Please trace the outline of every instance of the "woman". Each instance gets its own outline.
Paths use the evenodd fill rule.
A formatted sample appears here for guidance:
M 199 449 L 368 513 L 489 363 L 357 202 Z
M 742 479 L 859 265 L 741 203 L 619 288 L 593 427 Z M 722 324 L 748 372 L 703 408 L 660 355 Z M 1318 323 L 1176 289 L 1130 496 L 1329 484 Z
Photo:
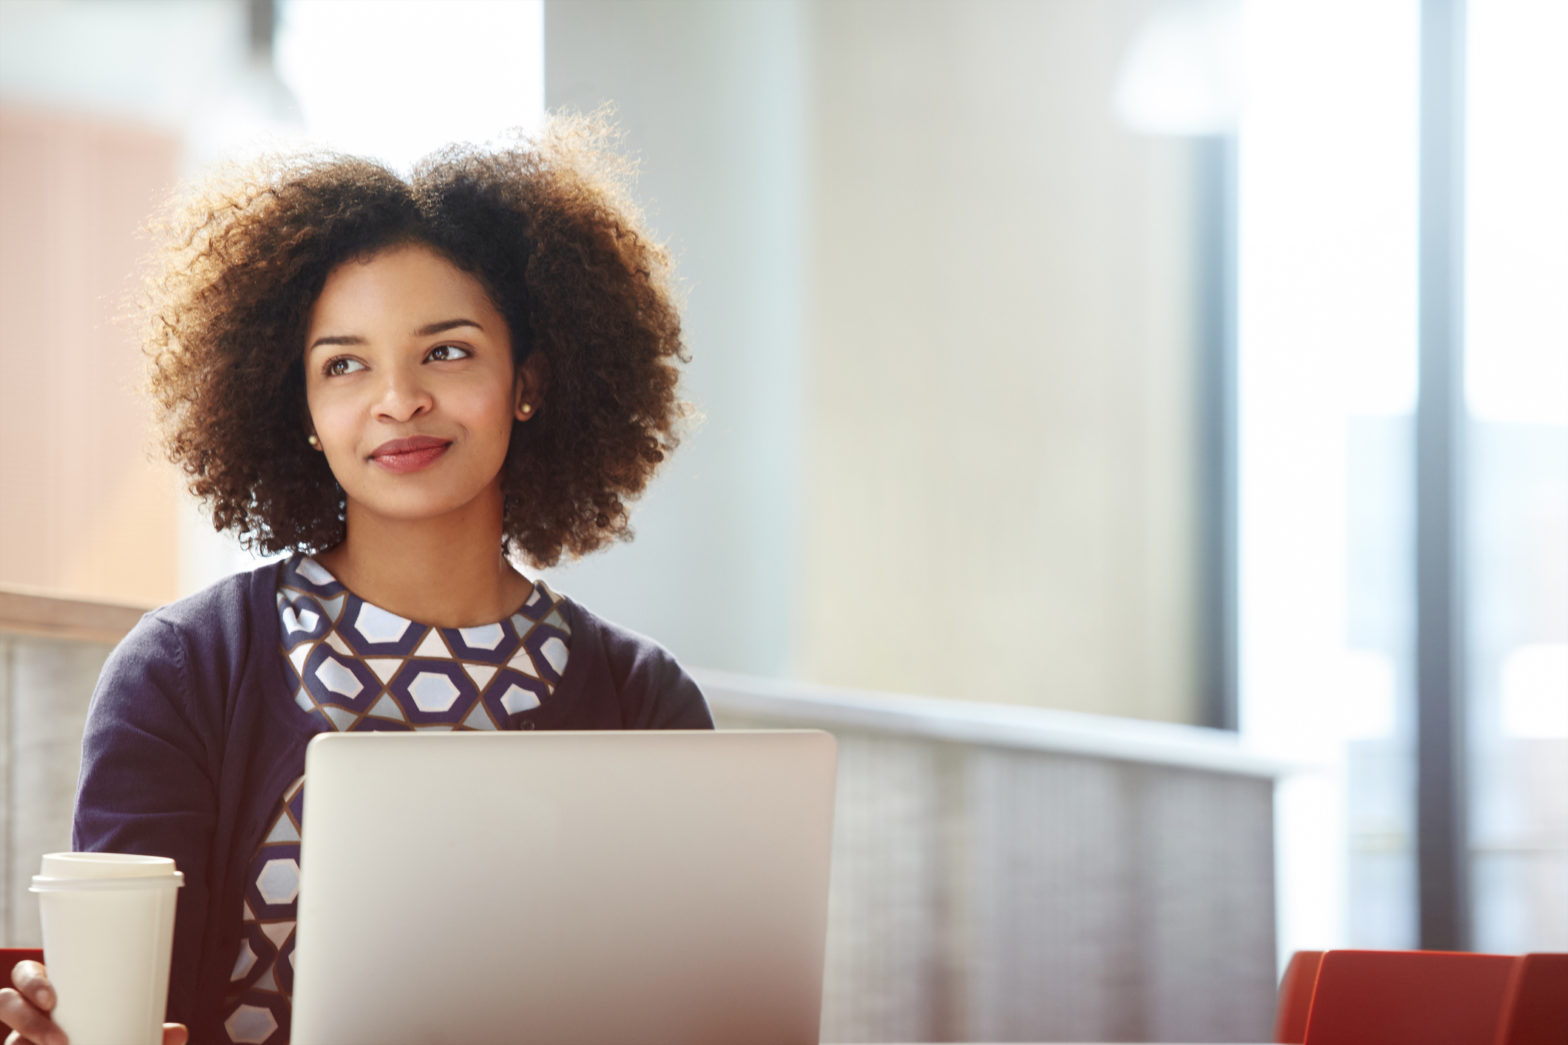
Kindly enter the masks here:
M 557 122 L 540 141 L 490 151 L 453 147 L 425 160 L 406 181 L 374 162 L 326 155 L 273 160 L 199 188 L 167 227 L 149 302 L 148 355 L 169 454 L 224 528 L 261 550 L 292 555 L 147 615 L 108 660 L 88 712 L 73 847 L 172 856 L 185 875 L 176 926 L 166 1040 L 286 1042 L 305 742 L 320 730 L 712 728 L 702 694 L 662 647 L 608 623 L 515 569 L 506 552 L 543 567 L 629 536 L 627 507 L 676 443 L 686 408 L 675 396 L 682 345 L 665 256 L 645 235 L 619 187 L 619 168 L 592 124 Z M 0 1007 L 17 1040 L 52 1041 L 52 991 L 37 965 L 19 970 Z

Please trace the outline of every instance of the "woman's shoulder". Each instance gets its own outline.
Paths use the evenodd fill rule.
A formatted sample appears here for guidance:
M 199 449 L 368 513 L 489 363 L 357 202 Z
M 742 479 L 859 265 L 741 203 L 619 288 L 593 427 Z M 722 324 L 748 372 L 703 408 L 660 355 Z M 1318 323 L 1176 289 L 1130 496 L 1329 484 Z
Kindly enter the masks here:
M 590 677 L 602 672 L 606 677 L 593 681 L 609 683 L 620 697 L 629 728 L 712 728 L 712 720 L 700 688 L 665 646 L 646 635 L 598 615 L 567 596 L 560 596 L 562 613 L 571 627 L 571 657 L 578 658 L 583 672 Z
M 177 651 L 181 657 L 208 654 L 239 654 L 249 647 L 259 625 L 262 629 L 276 622 L 271 613 L 280 562 L 269 562 L 251 570 L 229 575 L 203 589 L 147 612 L 125 637 L 116 652 L 119 656 L 166 655 Z
M 590 610 L 567 595 L 559 595 L 561 612 L 570 627 L 572 653 L 602 660 L 620 685 L 640 675 L 656 675 L 685 674 L 673 653 L 658 641 L 638 631 L 612 621 Z
M 276 646 L 277 618 L 262 611 L 275 603 L 267 584 L 276 582 L 276 563 L 229 577 L 144 615 L 106 658 L 93 697 L 93 720 L 101 724 L 132 720 L 161 729 L 185 728 L 193 723 L 214 734 L 222 729 L 223 709 L 242 678 L 254 677 L 258 663 L 252 654 Z
M 569 626 L 574 637 L 580 634 L 591 635 L 595 641 L 614 649 L 617 656 L 654 656 L 673 659 L 673 655 L 662 645 L 650 637 L 635 630 L 612 621 L 594 612 L 568 595 L 552 591 Z

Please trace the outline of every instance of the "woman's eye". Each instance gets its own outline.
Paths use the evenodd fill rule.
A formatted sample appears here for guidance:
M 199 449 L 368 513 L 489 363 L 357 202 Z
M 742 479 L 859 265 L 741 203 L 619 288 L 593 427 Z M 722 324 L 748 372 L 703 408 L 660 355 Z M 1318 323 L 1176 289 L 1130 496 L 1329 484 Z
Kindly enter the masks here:
M 331 360 L 326 364 L 323 371 L 326 376 L 340 376 L 364 369 L 364 364 L 357 360 L 345 357 L 339 357 Z
M 438 345 L 430 350 L 427 358 L 439 361 L 450 361 L 468 358 L 471 354 L 467 349 L 454 345 Z

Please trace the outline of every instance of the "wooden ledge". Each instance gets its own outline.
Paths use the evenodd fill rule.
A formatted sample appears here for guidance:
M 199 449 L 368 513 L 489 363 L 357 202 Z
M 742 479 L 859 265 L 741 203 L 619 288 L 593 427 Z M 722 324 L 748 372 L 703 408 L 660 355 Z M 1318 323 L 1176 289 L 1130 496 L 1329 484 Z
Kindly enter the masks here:
M 0 633 L 22 634 L 66 640 L 117 644 L 147 611 L 142 607 L 63 597 L 16 587 L 0 587 Z

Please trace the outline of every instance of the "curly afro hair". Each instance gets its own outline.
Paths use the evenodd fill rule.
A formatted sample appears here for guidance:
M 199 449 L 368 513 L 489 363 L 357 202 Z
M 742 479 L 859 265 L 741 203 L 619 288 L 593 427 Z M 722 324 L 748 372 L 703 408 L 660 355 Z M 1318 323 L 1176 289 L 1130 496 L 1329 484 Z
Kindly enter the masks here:
M 451 146 L 422 160 L 406 180 L 375 161 L 324 153 L 267 157 L 247 165 L 226 167 L 181 195 L 170 219 L 154 225 L 157 248 L 144 302 L 150 385 L 169 458 L 186 472 L 190 491 L 209 505 L 214 523 L 263 553 L 324 550 L 344 539 L 343 497 L 322 455 L 308 447 L 302 359 L 307 317 L 329 273 L 343 262 L 407 243 L 426 244 L 478 279 L 510 326 L 514 363 L 543 351 L 551 373 L 548 403 L 525 428 L 516 424 L 502 476 L 505 546 L 541 567 L 630 537 L 628 507 L 677 443 L 690 407 L 677 398 L 678 364 L 686 361 L 667 253 L 650 239 L 625 191 L 630 166 L 611 149 L 615 135 L 600 115 L 554 119 L 544 134 L 495 147 Z

